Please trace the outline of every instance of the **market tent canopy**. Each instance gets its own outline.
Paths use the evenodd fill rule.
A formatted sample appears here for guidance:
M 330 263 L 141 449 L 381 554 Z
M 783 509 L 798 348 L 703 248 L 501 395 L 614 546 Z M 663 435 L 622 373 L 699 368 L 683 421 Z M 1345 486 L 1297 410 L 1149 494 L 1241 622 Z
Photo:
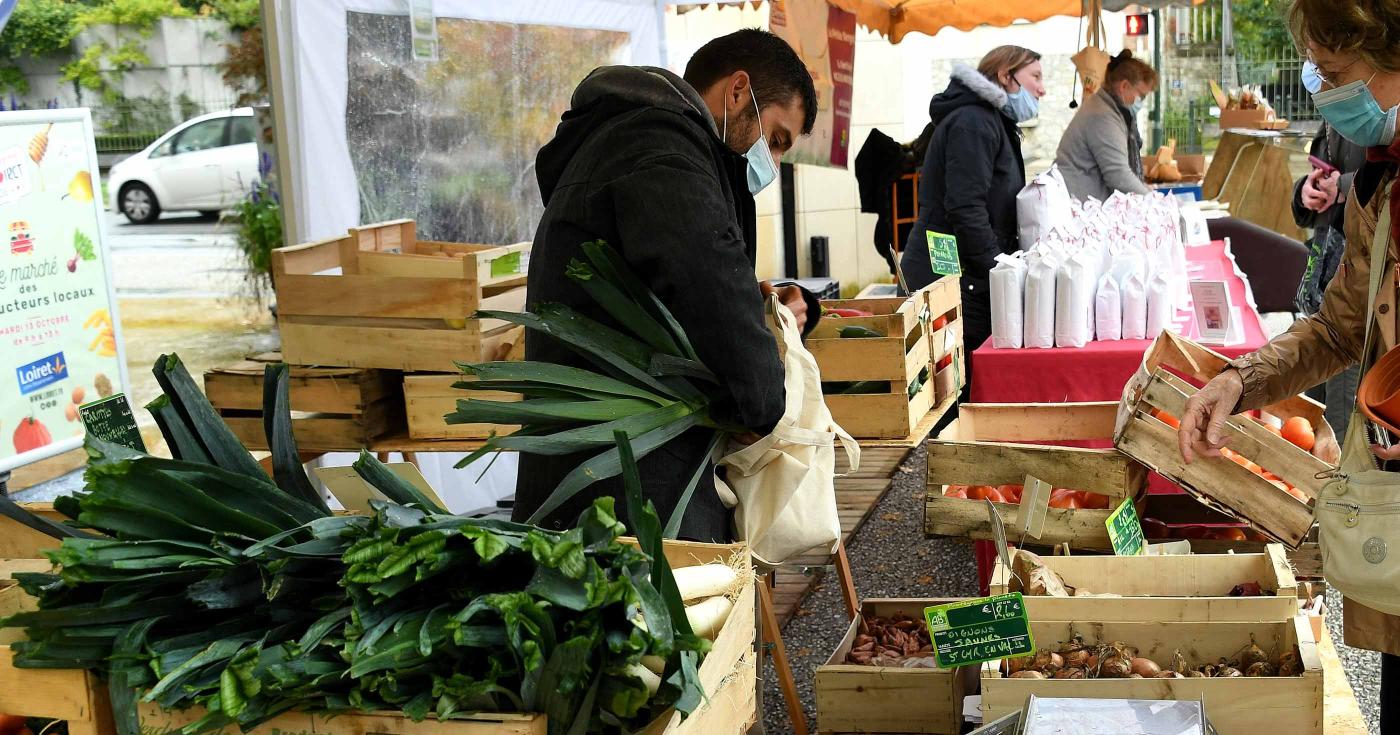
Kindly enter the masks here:
M 1019 20 L 1038 21 L 1057 16 L 1077 16 L 1082 14 L 1081 0 L 902 0 L 828 0 L 831 4 L 855 14 L 859 24 L 888 37 L 894 43 L 900 42 L 907 33 L 917 32 L 932 36 L 947 26 L 965 31 L 984 25 L 1007 26 Z M 1203 0 L 1103 0 L 1103 10 L 1119 11 L 1132 6 L 1150 8 L 1174 5 L 1202 4 Z

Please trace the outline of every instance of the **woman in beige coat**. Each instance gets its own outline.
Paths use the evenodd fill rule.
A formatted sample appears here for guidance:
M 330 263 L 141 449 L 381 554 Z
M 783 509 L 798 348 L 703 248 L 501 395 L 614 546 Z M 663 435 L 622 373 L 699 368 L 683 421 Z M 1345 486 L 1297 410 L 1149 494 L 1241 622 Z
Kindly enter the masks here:
M 1400 143 L 1396 139 L 1396 116 L 1400 106 L 1400 4 L 1392 0 L 1293 0 L 1289 15 L 1292 32 L 1309 59 L 1303 75 L 1321 115 L 1346 139 L 1368 149 L 1368 163 L 1357 173 L 1346 207 L 1346 252 L 1316 314 L 1297 320 L 1290 329 L 1257 351 L 1235 361 L 1188 402 L 1179 431 L 1180 448 L 1187 462 L 1198 455 L 1219 456 L 1223 422 L 1233 413 L 1258 408 L 1309 388 L 1363 360 L 1363 343 L 1367 320 L 1374 319 L 1379 341 L 1378 355 L 1395 347 L 1400 319 L 1400 248 L 1400 190 L 1394 187 L 1400 165 Z M 1347 600 L 1344 605 L 1344 634 L 1347 645 L 1382 652 L 1381 733 L 1400 733 L 1400 619 Z M 1392 208 L 1392 226 L 1379 295 L 1374 306 L 1368 309 L 1371 247 L 1383 206 Z M 1400 462 L 1400 446 L 1371 448 L 1380 460 Z M 1337 462 L 1339 451 L 1334 442 L 1316 447 L 1313 452 L 1330 462 Z

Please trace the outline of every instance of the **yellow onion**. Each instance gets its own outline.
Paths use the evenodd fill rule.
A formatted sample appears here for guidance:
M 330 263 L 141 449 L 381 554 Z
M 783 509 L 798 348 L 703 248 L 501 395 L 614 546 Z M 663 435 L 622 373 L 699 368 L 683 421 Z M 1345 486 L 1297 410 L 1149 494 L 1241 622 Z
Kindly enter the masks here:
M 1046 679 L 1045 675 L 1037 671 L 1028 670 L 1024 670 L 1011 674 L 1009 678 L 1034 679 Z
M 1137 674 L 1142 678 L 1156 678 L 1161 672 L 1161 667 L 1155 662 L 1146 658 L 1139 657 L 1133 658 L 1130 662 L 1130 669 L 1133 674 Z
M 1246 671 L 1244 676 L 1251 677 L 1268 677 L 1275 676 L 1277 672 L 1274 666 L 1266 661 L 1261 661 L 1250 665 Z

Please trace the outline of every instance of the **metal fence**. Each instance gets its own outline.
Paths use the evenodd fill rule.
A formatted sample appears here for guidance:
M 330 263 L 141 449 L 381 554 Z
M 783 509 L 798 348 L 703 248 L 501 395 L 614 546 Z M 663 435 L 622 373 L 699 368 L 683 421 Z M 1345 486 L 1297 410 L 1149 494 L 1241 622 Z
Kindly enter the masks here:
M 1302 59 L 1295 55 L 1288 57 L 1268 59 L 1252 59 L 1238 58 L 1237 63 L 1239 80 L 1242 85 L 1255 85 L 1259 87 L 1263 96 L 1274 108 L 1278 117 L 1295 122 L 1320 119 L 1313 105 L 1310 95 L 1303 86 L 1301 80 Z
M 184 94 L 177 97 L 156 97 L 124 99 L 111 103 L 99 103 L 92 106 L 98 154 L 133 153 L 141 150 L 176 125 L 198 115 L 233 108 L 238 100 L 233 96 L 194 99 Z

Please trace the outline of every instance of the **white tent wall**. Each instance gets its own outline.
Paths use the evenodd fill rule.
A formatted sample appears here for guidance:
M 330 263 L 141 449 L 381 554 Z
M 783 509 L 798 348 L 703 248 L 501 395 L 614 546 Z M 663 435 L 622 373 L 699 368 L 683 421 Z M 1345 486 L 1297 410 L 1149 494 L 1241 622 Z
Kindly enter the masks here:
M 266 0 L 265 25 L 274 31 L 276 42 L 268 53 L 277 71 L 272 80 L 277 107 L 281 159 L 279 173 L 290 184 L 288 241 L 301 242 L 343 235 L 348 228 L 362 224 L 360 184 L 352 158 L 347 123 L 349 89 L 348 14 L 356 12 L 407 16 L 406 0 Z M 617 56 L 604 63 L 661 64 L 663 51 L 661 15 L 653 0 L 512 0 L 508 2 L 483 2 L 479 0 L 434 0 L 434 13 L 440 18 L 611 31 L 627 34 Z M 419 453 L 420 469 L 455 512 L 484 507 L 515 491 L 516 456 L 506 453 L 479 482 L 480 469 L 455 470 L 452 466 L 463 454 Z M 347 465 L 356 458 L 352 454 L 330 454 L 317 462 L 325 466 Z M 392 217 L 414 217 L 412 211 L 398 211 Z M 556 121 L 563 108 L 547 112 Z

